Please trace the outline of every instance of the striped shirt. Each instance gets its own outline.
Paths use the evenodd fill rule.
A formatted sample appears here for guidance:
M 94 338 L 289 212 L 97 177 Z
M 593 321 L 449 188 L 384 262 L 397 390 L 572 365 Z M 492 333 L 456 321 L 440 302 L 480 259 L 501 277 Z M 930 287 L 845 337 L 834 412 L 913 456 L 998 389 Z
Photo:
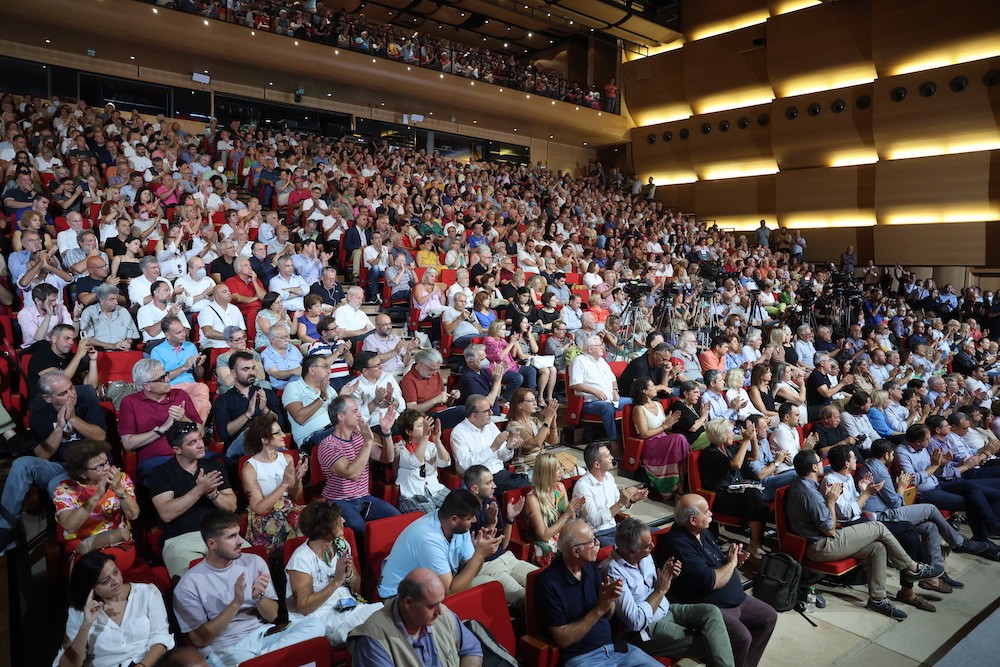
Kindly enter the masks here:
M 343 500 L 360 498 L 369 494 L 370 482 L 370 466 L 366 464 L 357 480 L 350 480 L 333 473 L 331 469 L 333 463 L 343 457 L 347 457 L 351 460 L 355 459 L 363 448 L 364 442 L 360 432 L 355 432 L 349 442 L 331 434 L 318 445 L 318 458 L 327 480 L 323 490 L 323 497 L 328 500 Z

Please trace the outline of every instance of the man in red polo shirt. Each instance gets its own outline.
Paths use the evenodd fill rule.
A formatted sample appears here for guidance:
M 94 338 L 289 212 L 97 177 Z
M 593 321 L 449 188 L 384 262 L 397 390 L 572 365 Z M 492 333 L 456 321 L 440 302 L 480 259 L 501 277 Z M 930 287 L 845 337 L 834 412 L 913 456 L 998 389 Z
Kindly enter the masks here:
M 251 267 L 250 260 L 246 258 L 238 258 L 235 265 L 236 275 L 226 280 L 224 284 L 230 288 L 232 301 L 240 310 L 248 324 L 255 321 L 257 313 L 261 307 L 261 300 L 267 293 L 256 274 Z
M 431 415 L 440 420 L 442 429 L 449 430 L 465 419 L 465 406 L 451 406 L 459 397 L 458 389 L 446 393 L 440 373 L 440 369 L 443 359 L 439 351 L 432 349 L 422 349 L 413 354 L 414 363 L 410 371 L 405 374 L 400 382 L 400 387 L 407 409 L 414 409 L 420 412 Z

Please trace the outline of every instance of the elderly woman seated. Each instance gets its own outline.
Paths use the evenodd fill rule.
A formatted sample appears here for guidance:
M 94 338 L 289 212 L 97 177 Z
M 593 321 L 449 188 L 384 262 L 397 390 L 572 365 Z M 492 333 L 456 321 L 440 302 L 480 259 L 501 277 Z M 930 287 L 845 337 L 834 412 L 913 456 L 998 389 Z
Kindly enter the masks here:
M 291 344 L 289 330 L 284 324 L 275 324 L 270 329 L 268 336 L 269 344 L 261 353 L 262 362 L 273 387 L 277 390 L 283 389 L 292 379 L 301 377 L 301 367 L 303 356 L 297 346 Z

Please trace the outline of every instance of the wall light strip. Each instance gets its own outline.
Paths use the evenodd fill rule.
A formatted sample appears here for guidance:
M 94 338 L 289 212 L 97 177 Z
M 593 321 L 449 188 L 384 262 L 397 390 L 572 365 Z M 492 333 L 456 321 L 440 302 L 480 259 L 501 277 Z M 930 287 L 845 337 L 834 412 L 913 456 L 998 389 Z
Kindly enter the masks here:
M 768 9 L 764 8 L 733 17 L 720 21 L 708 24 L 694 31 L 689 35 L 690 39 L 694 41 L 711 37 L 759 24 L 765 23 L 770 16 Z

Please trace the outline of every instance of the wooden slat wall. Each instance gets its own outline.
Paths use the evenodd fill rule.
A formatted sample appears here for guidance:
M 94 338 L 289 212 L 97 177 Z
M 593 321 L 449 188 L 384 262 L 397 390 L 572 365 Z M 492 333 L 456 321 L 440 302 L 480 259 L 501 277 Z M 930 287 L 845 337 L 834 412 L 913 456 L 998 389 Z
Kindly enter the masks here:
M 639 127 L 662 123 L 667 119 L 689 116 L 692 112 L 684 87 L 682 49 L 677 49 L 646 58 L 629 62 L 623 65 L 624 79 L 623 91 L 631 117 Z
M 883 161 L 876 165 L 875 186 L 875 204 L 880 223 L 900 224 L 922 222 L 939 222 L 943 223 L 1000 219 L 1000 200 L 992 189 L 1000 176 L 990 167 L 996 160 L 995 154 L 980 152 L 966 154 L 928 157 L 918 159 Z M 982 260 L 974 263 L 970 260 L 969 264 L 981 264 Z

